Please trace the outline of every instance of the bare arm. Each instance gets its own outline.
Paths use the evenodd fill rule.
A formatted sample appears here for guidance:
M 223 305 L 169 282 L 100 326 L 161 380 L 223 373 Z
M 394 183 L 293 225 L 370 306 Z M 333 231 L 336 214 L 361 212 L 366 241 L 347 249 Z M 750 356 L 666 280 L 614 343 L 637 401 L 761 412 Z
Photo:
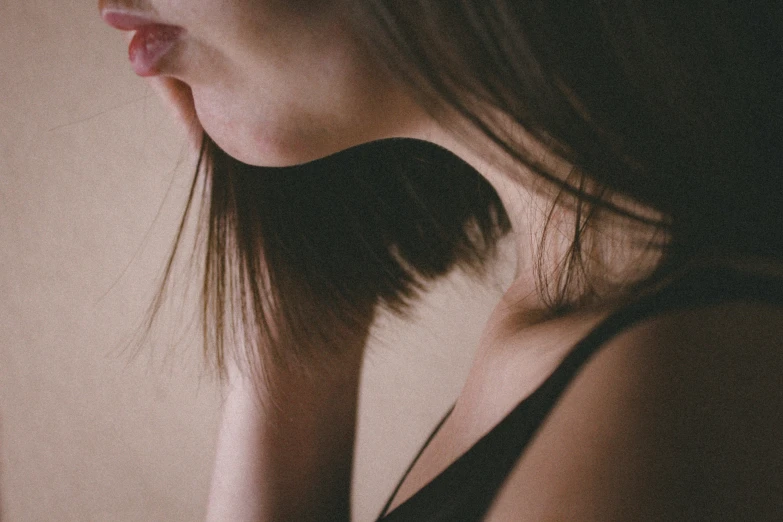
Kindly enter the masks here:
M 345 356 L 327 369 L 278 376 L 279 386 L 262 400 L 267 404 L 261 406 L 255 384 L 248 377 L 231 370 L 218 442 L 206 522 L 311 521 L 347 521 L 350 517 L 350 486 L 355 428 L 358 383 L 365 336 L 359 335 L 344 352 Z

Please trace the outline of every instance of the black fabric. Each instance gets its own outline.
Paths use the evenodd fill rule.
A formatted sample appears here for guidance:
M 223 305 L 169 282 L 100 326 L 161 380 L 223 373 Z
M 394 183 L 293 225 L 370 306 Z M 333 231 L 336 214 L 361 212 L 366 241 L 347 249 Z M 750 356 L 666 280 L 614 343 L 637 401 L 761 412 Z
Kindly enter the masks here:
M 680 310 L 731 301 L 763 302 L 783 305 L 783 282 L 779 276 L 750 273 L 731 266 L 711 266 L 700 270 L 689 270 L 659 291 L 644 295 L 611 315 L 592 330 L 588 335 L 575 345 L 546 381 L 465 453 L 412 497 L 391 512 L 386 513 L 397 491 L 414 464 L 410 466 L 384 508 L 378 521 L 393 522 L 479 521 L 484 517 L 500 488 L 540 426 L 579 371 L 609 340 L 636 323 L 667 311 Z M 438 425 L 417 456 L 415 462 L 443 424 L 445 417 Z

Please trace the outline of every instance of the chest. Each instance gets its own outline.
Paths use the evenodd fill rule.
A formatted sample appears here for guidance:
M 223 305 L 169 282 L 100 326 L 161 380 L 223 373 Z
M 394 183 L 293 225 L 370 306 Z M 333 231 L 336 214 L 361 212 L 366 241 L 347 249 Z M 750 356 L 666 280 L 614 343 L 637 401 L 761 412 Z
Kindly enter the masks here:
M 511 338 L 497 339 L 488 334 L 483 337 L 467 379 L 453 410 L 423 451 L 401 484 L 390 506 L 390 511 L 405 501 L 440 474 L 507 416 L 518 404 L 536 390 L 557 367 L 570 350 L 604 315 L 595 313 L 577 317 L 563 318 L 530 328 Z

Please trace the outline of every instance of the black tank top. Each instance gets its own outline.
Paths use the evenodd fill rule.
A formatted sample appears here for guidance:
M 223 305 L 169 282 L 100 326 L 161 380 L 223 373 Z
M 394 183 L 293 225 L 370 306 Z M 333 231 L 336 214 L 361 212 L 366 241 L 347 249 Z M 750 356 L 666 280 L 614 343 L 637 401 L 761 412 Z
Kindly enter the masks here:
M 728 266 L 713 266 L 706 269 L 685 271 L 660 290 L 642 296 L 605 319 L 571 349 L 561 363 L 538 389 L 521 402 L 489 432 L 465 453 L 410 498 L 389 513 L 388 509 L 394 497 L 413 466 L 451 412 L 441 420 L 401 479 L 379 517 L 378 522 L 479 521 L 486 515 L 498 491 L 540 426 L 570 383 L 589 360 L 611 339 L 627 328 L 643 320 L 668 311 L 681 310 L 730 301 L 749 301 L 783 305 L 783 281 L 779 275 L 752 273 Z

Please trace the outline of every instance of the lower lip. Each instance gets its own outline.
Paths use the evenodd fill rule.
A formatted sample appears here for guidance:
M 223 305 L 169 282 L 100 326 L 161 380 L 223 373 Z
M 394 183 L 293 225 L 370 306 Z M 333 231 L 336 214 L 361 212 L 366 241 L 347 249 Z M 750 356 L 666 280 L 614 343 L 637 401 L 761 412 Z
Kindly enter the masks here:
M 172 51 L 182 32 L 182 28 L 165 25 L 152 24 L 139 27 L 131 40 L 129 47 L 129 58 L 134 72 L 140 76 L 145 77 L 160 75 L 160 66 L 165 57 Z

